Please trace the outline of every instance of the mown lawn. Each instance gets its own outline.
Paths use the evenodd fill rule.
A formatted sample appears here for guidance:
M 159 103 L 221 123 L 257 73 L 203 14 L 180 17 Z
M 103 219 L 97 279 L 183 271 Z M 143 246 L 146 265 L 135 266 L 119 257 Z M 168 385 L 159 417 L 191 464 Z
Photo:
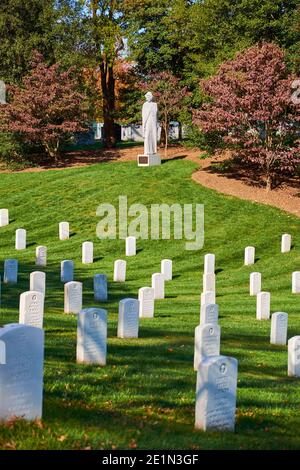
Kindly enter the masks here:
M 199 186 L 190 179 L 195 164 L 182 160 L 173 160 L 155 168 L 138 168 L 134 162 L 100 164 L 84 168 L 32 173 L 0 174 L 0 207 L 10 208 L 11 225 L 0 229 L 0 271 L 5 258 L 16 257 L 20 264 L 19 284 L 15 287 L 2 286 L 1 324 L 18 321 L 19 294 L 29 288 L 29 273 L 35 269 L 35 249 L 37 245 L 46 245 L 48 250 L 46 311 L 44 323 L 46 334 L 43 423 L 29 424 L 19 420 L 0 427 L 0 449 L 7 449 L 241 449 L 300 449 L 300 379 L 287 378 L 287 348 L 271 346 L 269 341 L 270 321 L 258 322 L 255 318 L 255 298 L 248 295 L 249 273 L 255 269 L 263 274 L 263 289 L 271 291 L 271 311 L 286 311 L 289 315 L 288 337 L 300 334 L 300 295 L 291 295 L 291 272 L 300 269 L 300 220 L 275 209 L 221 195 Z M 202 286 L 203 257 L 206 252 L 216 253 L 217 283 L 217 301 L 220 307 L 221 353 L 238 358 L 239 364 L 236 433 L 205 433 L 194 430 L 194 405 L 196 376 L 193 370 L 193 344 L 194 330 L 199 320 L 199 299 Z M 138 240 L 138 256 L 127 259 L 127 280 L 125 284 L 112 282 L 113 260 L 124 257 L 124 240 L 98 240 L 96 234 L 96 208 L 102 201 L 118 205 L 118 195 L 128 195 L 128 203 L 203 203 L 205 207 L 205 245 L 200 251 L 186 251 L 181 240 Z M 109 319 L 108 363 L 105 367 L 76 365 L 76 316 L 63 314 L 63 286 L 60 282 L 60 262 L 64 259 L 74 259 L 76 266 L 75 277 L 84 283 L 84 307 L 94 306 L 92 282 L 94 273 L 107 273 L 109 280 L 109 302 L 100 305 L 108 309 Z M 155 318 L 141 320 L 139 340 L 116 339 L 118 303 L 123 297 L 136 296 L 139 287 L 150 285 L 152 273 L 160 270 L 161 258 L 173 258 L 174 280 L 166 284 L 166 300 L 156 301 Z M 96 260 L 93 265 L 81 265 L 81 242 L 93 240 Z M 14 248 L 14 231 L 22 227 L 28 230 L 28 249 L 17 253 Z M 243 252 L 246 245 L 255 245 L 257 261 L 254 267 L 243 267 Z M 70 221 L 72 233 L 70 241 L 58 241 L 58 223 L 63 220 Z M 290 253 L 280 254 L 281 233 L 292 233 L 294 247 Z

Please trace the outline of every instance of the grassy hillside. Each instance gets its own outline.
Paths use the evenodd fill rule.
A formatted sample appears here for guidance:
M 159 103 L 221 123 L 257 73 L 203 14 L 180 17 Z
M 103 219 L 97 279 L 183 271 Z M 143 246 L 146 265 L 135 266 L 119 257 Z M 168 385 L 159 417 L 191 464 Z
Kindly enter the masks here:
M 0 174 L 0 208 L 9 208 L 11 225 L 0 229 L 0 272 L 5 258 L 16 257 L 21 265 L 18 286 L 3 286 L 1 324 L 17 321 L 19 294 L 29 288 L 29 273 L 35 269 L 35 249 L 37 245 L 46 245 L 48 250 L 46 311 L 44 323 L 46 332 L 44 406 L 42 423 L 30 424 L 19 421 L 0 427 L 0 449 L 112 449 L 117 448 L 164 449 L 295 449 L 300 447 L 300 380 L 287 378 L 287 347 L 270 346 L 270 321 L 258 322 L 255 318 L 255 298 L 249 296 L 249 275 L 253 270 L 262 272 L 263 289 L 271 291 L 271 311 L 286 311 L 289 315 L 288 337 L 300 334 L 300 296 L 291 295 L 291 272 L 300 269 L 300 220 L 275 209 L 221 195 L 199 186 L 191 180 L 194 163 L 175 159 L 155 168 L 138 168 L 134 162 L 101 164 L 84 168 L 32 173 Z M 199 320 L 199 301 L 202 288 L 203 255 L 208 252 L 216 253 L 217 283 L 217 301 L 220 307 L 221 353 L 236 357 L 239 363 L 236 433 L 205 433 L 194 430 L 194 410 L 196 375 L 193 370 L 193 344 L 194 330 Z M 124 240 L 99 240 L 96 236 L 96 208 L 102 201 L 118 205 L 118 195 L 128 195 L 128 203 L 203 203 L 205 207 L 205 244 L 201 251 L 186 251 L 181 240 L 138 240 L 138 255 L 127 260 L 127 280 L 125 284 L 112 282 L 114 259 L 124 259 Z M 63 286 L 60 282 L 60 262 L 64 259 L 72 259 L 76 262 L 75 278 L 84 284 L 84 307 L 94 306 L 92 281 L 94 273 L 107 273 L 109 280 L 109 301 L 100 305 L 108 310 L 109 325 L 108 362 L 106 367 L 76 365 L 76 316 L 63 314 Z M 140 337 L 136 340 L 116 339 L 118 303 L 124 297 L 137 296 L 138 287 L 151 285 L 151 273 L 159 271 L 161 258 L 173 258 L 174 281 L 166 283 L 166 300 L 156 301 L 154 319 L 142 319 L 140 327 Z M 94 241 L 95 264 L 81 265 L 81 243 L 87 240 Z M 18 227 L 28 230 L 28 249 L 17 253 L 14 248 L 14 232 Z M 254 267 L 243 267 L 243 248 L 255 244 L 257 261 Z M 58 241 L 58 223 L 63 220 L 70 221 L 72 235 L 69 241 Z M 280 254 L 281 233 L 292 233 L 294 247 L 290 253 Z

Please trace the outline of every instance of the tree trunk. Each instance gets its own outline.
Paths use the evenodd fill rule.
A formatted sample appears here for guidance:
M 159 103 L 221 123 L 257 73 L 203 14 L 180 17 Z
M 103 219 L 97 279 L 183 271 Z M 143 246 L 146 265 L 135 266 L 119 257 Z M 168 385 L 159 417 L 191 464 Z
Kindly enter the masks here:
M 166 120 L 164 124 L 165 141 L 165 151 L 164 149 L 165 158 L 167 157 L 168 143 L 168 123 Z
M 104 138 L 104 146 L 108 148 L 114 148 L 116 145 L 115 124 L 114 120 L 115 100 L 115 82 L 113 70 L 113 66 L 107 64 L 102 62 L 100 67 L 101 77 L 101 84 L 103 99 Z
M 266 190 L 268 191 L 272 190 L 272 176 L 269 172 L 269 174 L 267 174 L 266 181 Z

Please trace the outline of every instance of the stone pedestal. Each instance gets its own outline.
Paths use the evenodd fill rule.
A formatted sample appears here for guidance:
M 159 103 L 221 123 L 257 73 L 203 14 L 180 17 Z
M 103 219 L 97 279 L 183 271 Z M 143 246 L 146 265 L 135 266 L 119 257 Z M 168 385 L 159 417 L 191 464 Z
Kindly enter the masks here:
M 160 165 L 161 163 L 161 158 L 159 154 L 139 154 L 137 157 L 138 166 L 144 167 L 147 166 L 151 166 Z

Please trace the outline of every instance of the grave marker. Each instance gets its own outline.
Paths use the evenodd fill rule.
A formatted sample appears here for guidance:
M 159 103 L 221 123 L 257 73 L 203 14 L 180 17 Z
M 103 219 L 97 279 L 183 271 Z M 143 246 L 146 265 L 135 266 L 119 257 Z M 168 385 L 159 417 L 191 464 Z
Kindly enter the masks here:
M 43 272 L 35 271 L 30 274 L 30 291 L 36 291 L 40 292 L 45 295 L 46 287 L 46 274 Z
M 143 287 L 138 290 L 139 309 L 139 317 L 142 318 L 153 318 L 154 316 L 154 289 L 149 287 Z
M 126 238 L 126 256 L 135 256 L 136 254 L 136 237 L 132 236 L 130 236 Z
M 17 283 L 18 275 L 18 261 L 15 259 L 8 259 L 4 261 L 4 278 L 3 282 L 6 284 L 15 284 Z
M 210 323 L 206 324 L 199 325 L 195 328 L 194 349 L 194 370 L 197 371 L 199 367 L 201 361 L 203 361 L 206 357 L 211 356 L 220 356 L 220 336 L 221 334 L 219 325 Z
M 89 264 L 93 263 L 93 242 L 84 242 L 82 245 L 82 263 L 85 264 Z
M 44 332 L 42 329 L 20 324 L 8 324 L 0 329 L 0 394 L 1 398 L 0 403 L 0 420 L 6 421 L 15 417 L 31 420 L 40 419 L 42 415 L 43 381 L 44 337 Z
M 127 298 L 120 301 L 119 304 L 118 330 L 117 336 L 120 338 L 138 338 L 139 324 L 139 300 L 131 298 Z
M 19 323 L 24 324 L 38 328 L 43 328 L 44 304 L 44 294 L 40 292 L 36 291 L 28 291 L 20 294 L 19 313 Z
M 26 230 L 24 229 L 18 229 L 16 230 L 15 249 L 17 250 L 21 250 L 26 249 Z
M 59 223 L 59 239 L 61 240 L 65 240 L 69 239 L 69 222 L 64 222 L 66 221 Z
M 114 281 L 117 282 L 125 282 L 126 278 L 126 261 L 122 260 L 116 260 L 114 263 Z
M 244 263 L 244 265 L 251 265 L 255 263 L 255 247 L 251 246 L 249 246 L 245 248 Z
M 292 377 L 300 377 L 300 336 L 294 336 L 288 340 L 288 375 Z
M 172 260 L 168 259 L 163 259 L 161 262 L 161 272 L 164 276 L 165 281 L 173 280 L 172 279 Z
M 270 343 L 276 345 L 286 345 L 287 341 L 288 316 L 288 314 L 283 312 L 277 312 L 273 314 L 272 313 L 271 322 L 271 328 Z
M 65 283 L 72 282 L 74 278 L 74 262 L 71 260 L 65 260 L 61 262 L 61 282 Z
M 206 254 L 204 257 L 204 274 L 215 274 L 215 255 L 213 254 Z
M 216 304 L 203 304 L 202 306 L 201 304 L 200 315 L 200 325 L 206 324 L 209 323 L 218 324 L 218 305 Z
M 252 296 L 256 295 L 261 292 L 261 273 L 257 272 L 254 272 L 250 274 L 250 295 Z
M 237 383 L 237 373 L 238 361 L 234 358 L 226 356 L 212 356 L 202 361 L 197 373 L 196 401 L 195 414 L 195 428 L 207 431 L 234 431 L 235 423 Z
M 107 345 L 107 311 L 99 308 L 89 308 L 80 311 L 78 315 L 77 332 L 77 363 L 84 363 L 91 364 L 106 365 Z
M 36 265 L 42 266 L 46 266 L 47 264 L 47 247 L 43 246 L 38 246 L 36 249 Z
M 291 249 L 291 235 L 289 234 L 284 234 L 282 235 L 281 244 L 281 253 L 285 253 L 290 251 Z
M 292 293 L 296 294 L 299 293 L 300 293 L 300 272 L 298 271 L 292 273 Z
M 9 225 L 9 213 L 8 209 L 0 209 L 0 227 L 1 227 Z
M 257 294 L 256 312 L 256 316 L 257 320 L 268 320 L 270 317 L 270 293 L 268 292 L 261 292 Z
M 165 295 L 164 291 L 165 283 L 164 275 L 160 273 L 154 273 L 152 276 L 152 287 L 154 290 L 154 299 L 164 299 Z
M 94 277 L 94 299 L 97 301 L 107 301 L 108 297 L 107 286 L 107 276 L 104 274 L 96 274 Z
M 64 302 L 64 312 L 67 313 L 75 313 L 73 314 L 79 313 L 82 309 L 82 283 L 73 281 L 71 282 L 67 282 L 64 286 L 64 291 L 65 295 Z

